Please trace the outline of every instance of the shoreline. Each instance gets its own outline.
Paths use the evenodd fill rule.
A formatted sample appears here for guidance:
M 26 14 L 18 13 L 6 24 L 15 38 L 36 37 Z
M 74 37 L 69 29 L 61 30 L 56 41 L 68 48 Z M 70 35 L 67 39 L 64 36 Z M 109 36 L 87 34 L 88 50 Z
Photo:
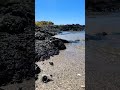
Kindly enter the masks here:
M 72 45 L 71 43 L 66 40 L 62 40 L 62 39 L 55 38 L 50 35 L 50 38 L 49 36 L 46 38 L 42 40 L 38 40 L 40 45 L 37 45 L 40 47 L 36 49 L 40 49 L 41 52 L 38 53 L 42 54 L 40 53 L 43 52 L 41 53 L 46 52 L 47 49 L 47 53 L 44 54 L 40 56 L 44 57 L 44 56 L 46 57 L 46 55 L 50 55 L 51 56 L 47 56 L 49 60 L 46 60 L 46 58 L 42 58 L 43 59 L 38 62 L 42 63 L 43 61 L 46 62 L 50 62 L 51 58 L 52 58 L 56 57 L 58 60 L 57 64 L 54 65 L 56 65 L 60 63 L 60 62 L 63 63 L 64 63 L 64 59 L 63 61 L 58 61 L 61 60 L 57 58 L 60 54 L 61 56 L 61 52 L 66 52 L 64 51 L 68 50 L 66 46 L 66 45 L 69 46 L 70 44 Z M 20 83 L 16 83 L 10 84 L 10 83 L 5 86 L 1 86 L 0 88 L 5 88 L 3 89 L 7 88 L 9 90 L 8 87 L 14 88 L 13 89 L 13 90 L 17 88 L 20 89 L 18 88 L 22 88 L 23 90 L 28 87 L 30 88 L 34 88 L 33 85 L 29 85 L 29 82 L 33 81 L 33 78 L 29 80 L 24 80 Z M 68 69 L 69 69 L 69 70 L 68 70 L 69 72 L 68 73 L 65 74 L 67 74 L 72 71 L 69 71 L 72 67 L 70 66 L 74 65 L 72 63 L 67 61 L 68 64 L 69 62 L 68 67 L 68 68 L 67 67 L 64 69 Z M 38 69 L 40 69 L 40 73 L 38 74 L 43 74 L 41 73 L 45 70 L 43 68 L 43 71 L 41 67 Z M 45 34 L 44 32 L 42 37 L 44 37 L 46 33 Z M 26 83 L 28 83 L 28 85 L 23 85 Z M 49 65 L 45 66 L 48 67 L 49 67 Z M 19 87 L 14 87 L 14 86 L 18 86 Z M 37 36 L 41 36 L 40 34 Z M 56 67 L 56 69 L 60 69 L 58 68 Z M 41 57 L 36 58 L 38 59 Z M 57 81 L 60 79 L 56 80 L 58 79 L 55 80 Z M 45 85 L 44 83 L 41 84 Z M 69 79 L 66 80 L 69 81 Z M 55 47 L 57 48 L 52 48 Z M 52 53 L 51 51 L 52 49 Z M 84 49 L 83 51 L 85 51 Z M 39 56 L 38 54 L 37 56 Z M 56 59 L 55 61 L 57 61 Z M 77 72 L 76 70 L 75 72 Z M 63 74 L 62 76 L 64 76 Z M 55 45 L 57 46 L 54 46 Z M 79 60 L 79 57 L 78 58 Z M 66 60 L 65 61 L 66 63 Z
M 74 90 L 72 89 L 79 90 L 84 90 L 84 87 L 81 87 L 85 85 L 85 57 L 84 59 L 85 53 L 85 47 L 78 44 L 78 45 L 76 44 L 74 45 L 70 43 L 71 44 L 66 44 L 67 49 L 63 50 L 60 51 L 59 55 L 54 55 L 56 56 L 52 57 L 48 60 L 40 62 L 37 62 L 37 64 L 42 70 L 43 71 L 39 74 L 38 78 L 39 78 L 36 82 L 36 90 L 42 90 L 40 89 L 47 90 Z M 42 75 L 52 75 L 52 77 L 53 81 L 49 82 L 44 84 L 41 80 Z M 49 63 L 49 62 L 53 62 L 54 64 L 54 66 L 51 66 Z

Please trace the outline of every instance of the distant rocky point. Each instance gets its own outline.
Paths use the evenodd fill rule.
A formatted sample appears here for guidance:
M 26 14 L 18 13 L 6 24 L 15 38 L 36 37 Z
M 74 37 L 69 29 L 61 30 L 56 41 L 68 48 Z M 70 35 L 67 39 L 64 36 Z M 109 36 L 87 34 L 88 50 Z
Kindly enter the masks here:
M 35 21 L 36 27 L 37 28 L 38 28 L 40 29 L 39 30 L 44 31 L 56 32 L 61 31 L 80 31 L 85 29 L 85 25 L 76 24 L 72 24 L 60 25 L 55 25 L 53 22 L 49 21 L 41 21 L 39 22 L 38 20 L 36 23 Z M 35 29 L 37 30 L 38 30 L 38 29 Z

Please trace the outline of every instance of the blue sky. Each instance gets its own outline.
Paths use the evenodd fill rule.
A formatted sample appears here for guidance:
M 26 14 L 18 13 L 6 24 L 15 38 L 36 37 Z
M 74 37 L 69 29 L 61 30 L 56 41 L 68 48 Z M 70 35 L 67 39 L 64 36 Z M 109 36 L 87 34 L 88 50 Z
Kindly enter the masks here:
M 85 0 L 35 0 L 35 21 L 51 21 L 55 23 L 56 24 L 78 24 L 85 25 Z

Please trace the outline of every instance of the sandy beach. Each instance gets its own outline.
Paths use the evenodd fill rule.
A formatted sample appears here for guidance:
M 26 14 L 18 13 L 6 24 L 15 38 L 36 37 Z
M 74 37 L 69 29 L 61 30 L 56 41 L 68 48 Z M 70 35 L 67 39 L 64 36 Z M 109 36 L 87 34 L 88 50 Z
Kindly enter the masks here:
M 60 51 L 60 54 L 50 58 L 49 60 L 41 62 L 37 62 L 37 64 L 42 70 L 42 71 L 39 75 L 39 77 L 37 81 L 36 82 L 36 90 L 85 90 L 85 60 L 85 47 L 80 45 L 81 44 L 66 44 L 67 49 L 62 51 Z M 47 83 L 43 83 L 41 80 L 41 79 L 43 75 L 47 75 L 48 76 L 52 75 L 51 79 L 54 80 Z M 49 63 L 49 62 L 53 62 L 54 64 L 52 67 Z

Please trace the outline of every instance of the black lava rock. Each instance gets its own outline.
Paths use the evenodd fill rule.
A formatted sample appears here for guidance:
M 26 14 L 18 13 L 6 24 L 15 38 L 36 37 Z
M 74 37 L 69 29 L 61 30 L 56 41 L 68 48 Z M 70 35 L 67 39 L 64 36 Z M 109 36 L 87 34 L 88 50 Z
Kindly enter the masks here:
M 35 64 L 35 74 L 39 74 L 41 71 L 41 69 L 37 66 L 39 65 Z
M 13 1 L 13 3 L 8 3 L 8 4 L 1 7 L 0 8 L 0 14 L 1 18 L 0 23 L 0 86 L 8 84 L 11 82 L 15 82 L 13 83 L 19 82 L 17 83 L 21 82 L 27 78 L 27 77 L 32 78 L 35 76 L 34 71 L 35 73 L 35 69 L 34 52 L 35 54 L 34 50 L 35 46 L 34 45 L 34 12 L 32 11 L 34 8 L 30 6 L 34 6 L 34 2 L 33 0 L 29 0 L 29 2 L 28 4 L 28 0 L 7 0 L 8 1 Z M 18 3 L 14 3 L 14 1 L 18 1 Z M 6 0 L 5 0 L 4 1 L 6 4 Z
M 42 79 L 43 82 L 46 83 L 49 81 L 47 76 L 43 76 Z
M 52 77 L 53 77 L 53 75 L 49 75 Z
M 62 50 L 66 49 L 66 47 L 64 43 L 60 40 L 58 39 L 54 39 L 56 40 L 52 40 L 52 42 L 55 46 L 56 47 L 60 50 Z
M 42 78 L 42 82 L 45 83 L 49 83 L 47 82 L 54 81 L 47 76 L 45 74 Z
M 55 64 L 53 62 L 49 62 L 49 64 L 53 66 Z

